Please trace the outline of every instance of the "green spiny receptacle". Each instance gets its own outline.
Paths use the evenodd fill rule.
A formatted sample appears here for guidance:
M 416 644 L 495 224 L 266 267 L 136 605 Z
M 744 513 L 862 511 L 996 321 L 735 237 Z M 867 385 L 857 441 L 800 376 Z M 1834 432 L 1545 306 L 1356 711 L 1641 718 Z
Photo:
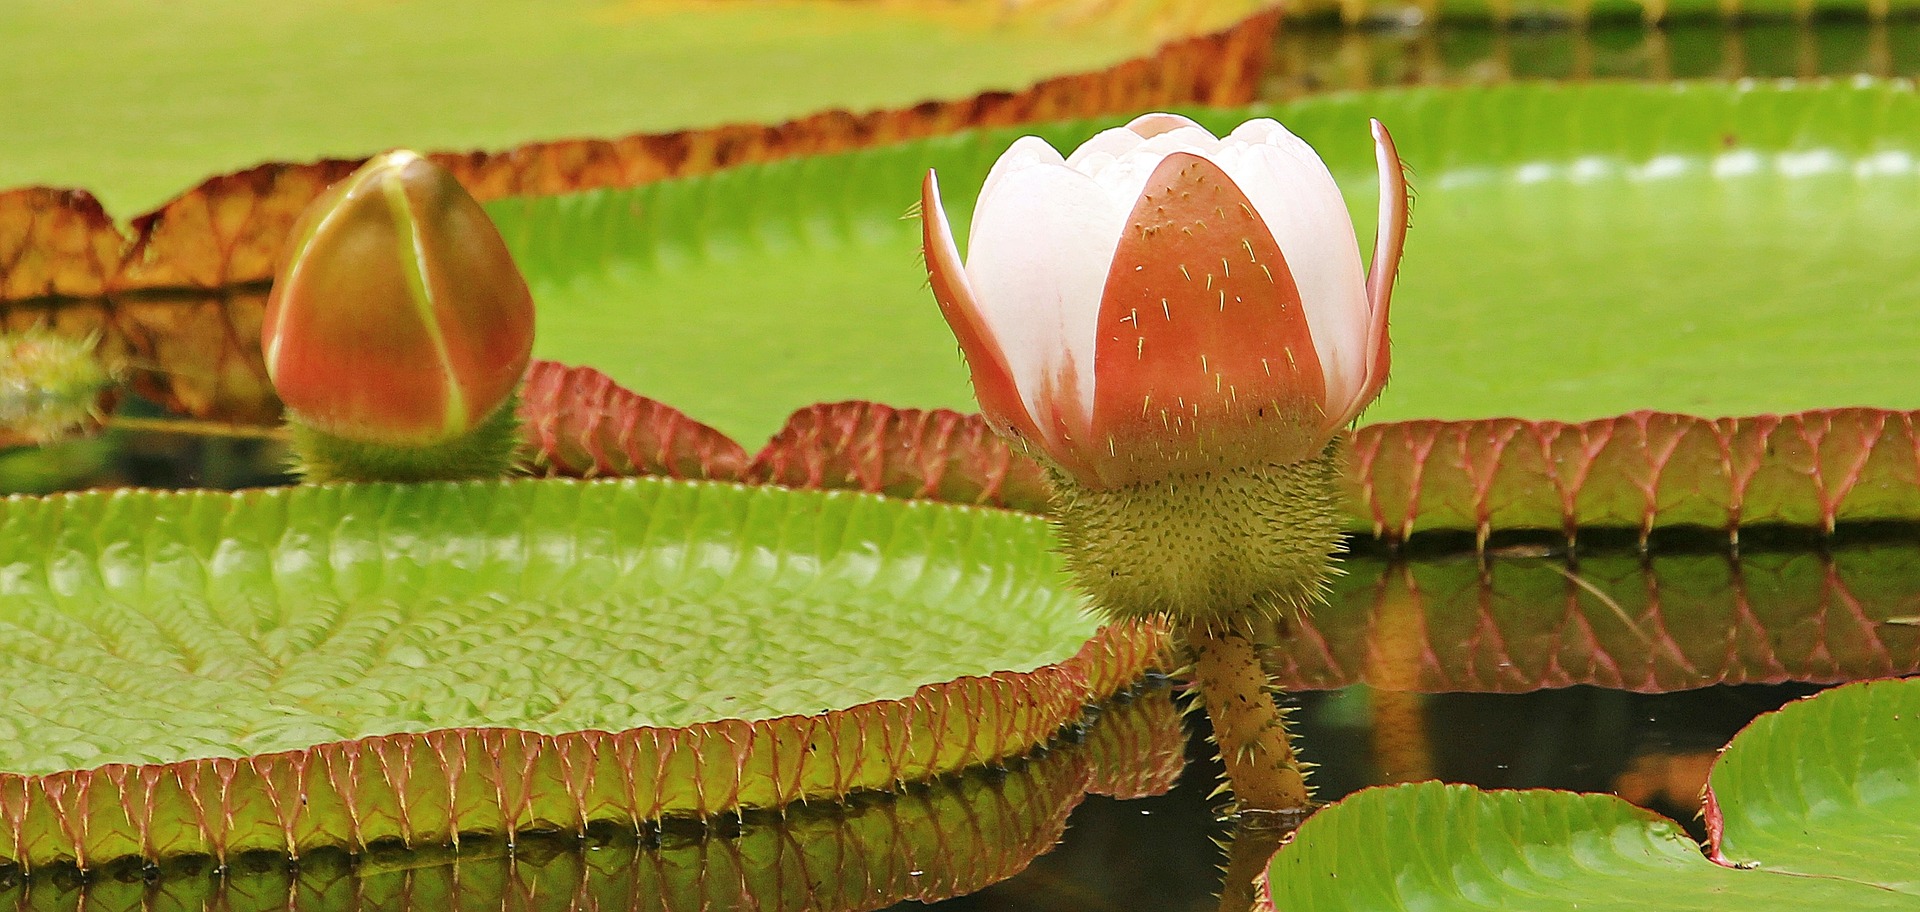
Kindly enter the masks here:
M 1052 471 L 1053 511 L 1067 568 L 1100 609 L 1119 618 L 1169 614 L 1186 621 L 1228 619 L 1250 612 L 1268 618 L 1300 613 L 1322 601 L 1334 569 L 1331 558 L 1343 548 L 1337 482 L 1341 466 L 1340 441 L 1335 440 L 1316 457 L 1289 464 L 1258 464 L 1203 474 L 1177 475 L 1153 482 L 1103 490 L 1084 487 L 1060 471 Z
M 409 447 L 353 441 L 322 432 L 296 420 L 288 420 L 296 471 L 308 484 L 341 481 L 412 483 L 416 482 L 498 478 L 510 473 L 521 427 L 518 411 L 519 397 L 517 391 L 470 432 L 438 444 Z

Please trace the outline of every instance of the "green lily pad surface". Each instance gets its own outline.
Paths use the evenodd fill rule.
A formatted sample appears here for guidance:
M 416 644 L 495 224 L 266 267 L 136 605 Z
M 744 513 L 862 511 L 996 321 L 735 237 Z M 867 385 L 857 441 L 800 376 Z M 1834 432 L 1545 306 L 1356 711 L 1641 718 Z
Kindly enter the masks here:
M 1375 179 L 1365 118 L 1376 115 L 1394 130 L 1418 197 L 1393 318 L 1394 378 L 1365 421 L 1496 416 L 1580 421 L 1644 408 L 1698 415 L 1753 414 L 1839 406 L 1920 407 L 1920 387 L 1908 381 L 1920 338 L 1920 205 L 1920 104 L 1905 85 L 1598 85 L 1412 91 L 1330 96 L 1279 106 L 1195 115 L 1217 130 L 1250 116 L 1278 116 L 1329 160 L 1370 245 Z M 912 210 L 919 176 L 937 167 L 959 238 L 985 170 L 1020 131 L 975 132 L 868 152 L 771 164 L 642 188 L 492 204 L 543 308 L 539 356 L 602 368 L 625 386 L 676 406 L 754 447 L 795 408 L 821 401 L 864 399 L 911 407 L 972 408 L 965 368 L 925 286 Z M 1067 123 L 1034 130 L 1066 148 L 1110 123 Z
M 1296 912 L 1327 910 L 1583 910 L 1740 910 L 1760 908 L 1883 910 L 1920 908 L 1920 866 L 1913 861 L 1920 844 L 1920 679 L 1849 685 L 1765 716 L 1739 735 L 1716 763 L 1709 783 L 1708 822 L 1724 865 L 1712 863 L 1678 825 L 1612 797 L 1544 791 L 1494 792 L 1438 783 L 1367 790 L 1311 818 L 1275 857 L 1268 871 L 1271 907 Z
M 234 494 L 125 492 L 0 500 L 0 670 L 0 825 L 0 860 L 79 859 L 368 842 L 384 836 L 445 841 L 456 832 L 708 813 L 879 787 L 1026 751 L 1146 667 L 1159 639 L 1102 632 L 1060 580 L 1042 522 L 1012 514 L 861 496 L 637 480 L 275 489 Z
M 645 0 L 560 0 L 531 4 L 500 0 L 369 3 L 346 0 L 265 5 L 237 0 L 203 2 L 14 0 L 0 12 L 0 165 L 0 188 L 31 184 L 88 188 L 116 214 L 144 212 L 208 176 L 269 161 L 361 156 L 398 146 L 426 149 L 509 148 L 534 140 L 656 132 L 737 122 L 775 124 L 822 110 L 904 108 L 929 99 L 960 99 L 991 90 L 1018 90 L 1047 77 L 1103 68 L 1148 53 L 1163 41 L 1223 28 L 1260 8 L 1251 0 L 1216 3 L 1141 0 L 1091 13 L 1062 3 L 1021 10 L 995 3 Z
M 1706 817 L 1717 857 L 1725 863 L 1816 878 L 1861 879 L 1903 894 L 1920 908 L 1920 787 L 1920 678 L 1849 686 L 1756 720 L 1717 762 L 1710 778 Z

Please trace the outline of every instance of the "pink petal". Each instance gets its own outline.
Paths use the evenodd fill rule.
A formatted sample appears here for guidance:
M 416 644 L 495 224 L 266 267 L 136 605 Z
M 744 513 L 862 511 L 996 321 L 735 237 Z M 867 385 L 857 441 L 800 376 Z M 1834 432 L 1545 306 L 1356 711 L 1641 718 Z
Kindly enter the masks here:
M 1103 484 L 1117 486 L 1168 474 L 1264 461 L 1293 462 L 1322 445 L 1324 382 L 1300 295 L 1279 244 L 1233 179 L 1212 161 L 1192 153 L 1174 153 L 1161 162 L 1124 226 L 1100 309 L 1093 430 L 1098 446 L 1086 455 Z
M 961 261 L 941 199 L 935 173 L 930 170 L 923 182 L 922 195 L 923 248 L 931 287 L 941 310 L 960 344 L 972 377 L 975 394 L 990 424 L 1001 434 L 1013 432 L 1033 440 L 1039 437 L 1036 425 L 1024 405 L 1003 352 L 984 318 Z
M 1283 250 L 1297 283 L 1320 362 L 1330 410 L 1338 414 L 1363 389 L 1369 360 L 1367 341 L 1369 312 L 1362 265 L 1352 222 L 1342 194 L 1325 165 L 1308 145 L 1270 120 L 1263 130 L 1243 125 L 1234 136 L 1265 135 L 1265 141 L 1255 145 L 1227 145 L 1214 158 L 1243 189 Z
M 1390 302 L 1407 234 L 1410 200 L 1403 164 L 1387 129 L 1376 119 L 1371 124 L 1375 143 L 1380 186 L 1379 215 L 1375 249 L 1367 280 L 1367 292 L 1371 310 L 1367 338 L 1369 365 L 1361 392 L 1347 410 L 1346 421 L 1350 421 L 1377 396 L 1386 383 L 1390 366 L 1390 345 L 1388 330 Z

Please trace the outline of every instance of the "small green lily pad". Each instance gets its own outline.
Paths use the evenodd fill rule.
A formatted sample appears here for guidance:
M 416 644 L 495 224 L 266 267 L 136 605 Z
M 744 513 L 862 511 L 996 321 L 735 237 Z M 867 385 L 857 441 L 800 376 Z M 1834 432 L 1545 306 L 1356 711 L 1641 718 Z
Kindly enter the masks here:
M 1715 764 L 1710 778 L 1706 817 L 1716 857 L 1726 863 L 1812 877 L 1864 880 L 1907 895 L 1912 906 L 1920 909 L 1920 679 L 1872 682 L 1841 688 L 1757 719 Z
M 1654 909 L 1708 912 L 1757 909 L 1910 910 L 1920 906 L 1920 748 L 1920 680 L 1889 680 L 1840 687 L 1762 718 L 1738 735 L 1716 764 L 1709 783 L 1708 818 L 1717 865 L 1674 823 L 1609 796 L 1543 791 L 1489 792 L 1467 786 L 1428 783 L 1362 791 L 1310 819 L 1275 857 L 1267 872 L 1271 908 L 1297 912 L 1358 909 L 1438 912 L 1497 909 L 1598 912 Z

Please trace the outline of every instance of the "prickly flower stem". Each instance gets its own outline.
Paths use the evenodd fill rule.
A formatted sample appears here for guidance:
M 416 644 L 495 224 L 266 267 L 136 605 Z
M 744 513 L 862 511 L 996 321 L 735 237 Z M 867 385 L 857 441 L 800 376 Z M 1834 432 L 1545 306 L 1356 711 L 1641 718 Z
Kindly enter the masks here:
M 1305 779 L 1294 752 L 1284 718 L 1245 622 L 1199 619 L 1187 624 L 1186 637 L 1193 656 L 1195 680 L 1214 729 L 1214 737 L 1240 811 L 1297 811 L 1307 807 L 1310 799 Z
M 1250 634 L 1256 624 L 1287 621 L 1321 603 L 1343 539 L 1337 488 L 1342 450 L 1337 439 L 1316 456 L 1290 463 L 1256 463 L 1168 477 L 1120 488 L 1087 487 L 1063 472 L 1052 472 L 1053 510 L 1067 569 L 1097 607 L 1116 617 L 1168 616 L 1185 634 L 1194 659 L 1194 677 L 1212 721 L 1240 810 L 1293 811 L 1307 806 L 1306 786 Z

